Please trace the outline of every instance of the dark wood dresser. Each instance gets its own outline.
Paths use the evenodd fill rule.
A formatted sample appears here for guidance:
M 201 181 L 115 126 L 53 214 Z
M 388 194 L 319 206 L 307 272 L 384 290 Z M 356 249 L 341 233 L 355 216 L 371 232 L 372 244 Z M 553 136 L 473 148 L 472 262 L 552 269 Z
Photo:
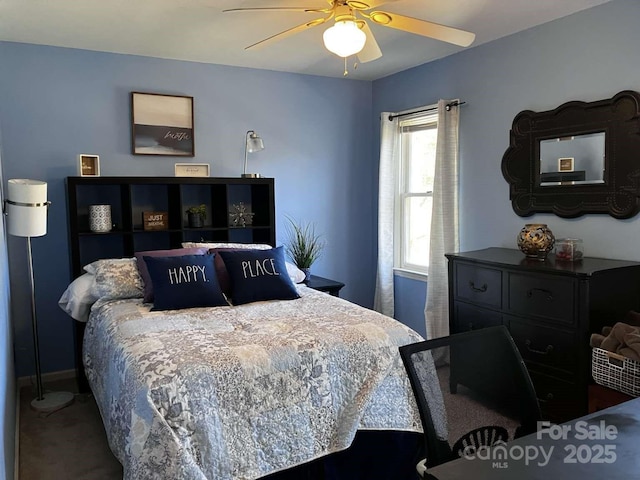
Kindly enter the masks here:
M 503 324 L 509 329 L 527 365 L 536 389 L 544 417 L 552 421 L 560 422 L 588 414 L 588 386 L 591 382 L 591 351 L 589 339 L 591 333 L 599 333 L 602 327 L 622 321 L 628 310 L 640 310 L 640 263 L 636 262 L 585 257 L 579 262 L 556 261 L 553 254 L 544 261 L 527 259 L 519 250 L 502 248 L 490 248 L 476 251 L 448 254 L 450 323 L 451 333 Z

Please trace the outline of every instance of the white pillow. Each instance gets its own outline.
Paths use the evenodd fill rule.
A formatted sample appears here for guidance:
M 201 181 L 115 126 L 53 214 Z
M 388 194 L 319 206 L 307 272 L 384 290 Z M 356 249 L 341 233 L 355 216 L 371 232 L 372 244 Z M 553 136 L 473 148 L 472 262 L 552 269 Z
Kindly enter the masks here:
M 255 249 L 262 250 L 271 249 L 273 246 L 266 244 L 257 244 L 239 243 L 217 242 L 183 242 L 182 245 L 183 248 L 210 248 L 208 249 L 217 248 L 222 248 L 245 249 Z
M 92 293 L 93 288 L 95 281 L 94 275 L 90 273 L 85 273 L 73 281 L 67 288 L 58 301 L 58 305 L 69 315 L 76 320 L 82 322 L 87 322 L 91 307 L 97 299 Z
M 286 264 L 287 271 L 289 276 L 294 283 L 302 283 L 305 278 L 305 273 L 299 269 L 296 265 L 287 261 Z

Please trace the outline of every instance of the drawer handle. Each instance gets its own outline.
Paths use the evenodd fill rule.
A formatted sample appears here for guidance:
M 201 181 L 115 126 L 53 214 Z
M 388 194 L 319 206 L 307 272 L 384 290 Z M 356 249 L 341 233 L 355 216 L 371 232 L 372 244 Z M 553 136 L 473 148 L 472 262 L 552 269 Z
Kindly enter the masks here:
M 553 350 L 554 346 L 550 344 L 546 346 L 545 350 L 538 350 L 531 347 L 532 343 L 528 338 L 525 342 L 525 344 L 528 350 L 533 353 L 542 355 L 546 355 L 550 354 Z
M 545 403 L 553 400 L 554 399 L 554 395 L 552 393 L 548 393 L 545 397 L 546 398 L 539 398 L 538 396 L 538 401 L 541 403 Z
M 532 288 L 527 291 L 527 297 L 532 298 L 536 292 L 540 292 L 541 294 L 546 295 L 546 299 L 549 301 L 552 301 L 554 297 L 552 292 L 548 290 L 539 288 Z
M 488 287 L 486 283 L 484 284 L 480 287 L 476 287 L 474 282 L 473 281 L 469 281 L 469 285 L 471 289 L 475 292 L 483 293 L 487 291 Z

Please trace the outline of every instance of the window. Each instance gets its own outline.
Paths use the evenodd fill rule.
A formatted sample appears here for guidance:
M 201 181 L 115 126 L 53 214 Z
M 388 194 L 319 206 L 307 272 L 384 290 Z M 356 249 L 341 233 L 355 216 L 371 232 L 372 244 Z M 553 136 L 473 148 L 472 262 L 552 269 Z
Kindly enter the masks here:
M 437 112 L 435 110 L 405 118 L 399 122 L 400 148 L 400 155 L 397 167 L 397 193 L 395 205 L 394 237 L 394 267 L 399 270 L 424 274 L 428 274 L 432 206 L 435 169 L 435 157 L 437 138 Z

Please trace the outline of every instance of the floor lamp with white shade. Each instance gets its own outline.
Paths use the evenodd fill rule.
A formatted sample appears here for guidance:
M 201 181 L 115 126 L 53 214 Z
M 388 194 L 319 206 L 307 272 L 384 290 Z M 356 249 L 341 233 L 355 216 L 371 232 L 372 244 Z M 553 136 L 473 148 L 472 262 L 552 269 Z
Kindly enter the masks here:
M 30 403 L 33 409 L 40 412 L 53 412 L 65 407 L 73 402 L 75 396 L 69 392 L 50 392 L 44 393 L 42 384 L 35 299 L 35 289 L 31 243 L 31 238 L 47 235 L 47 214 L 50 203 L 47 199 L 47 183 L 42 181 L 27 179 L 8 179 L 7 198 L 3 207 L 7 218 L 7 233 L 13 236 L 23 237 L 27 239 L 28 268 L 31 291 L 31 314 L 36 373 L 37 397 Z

